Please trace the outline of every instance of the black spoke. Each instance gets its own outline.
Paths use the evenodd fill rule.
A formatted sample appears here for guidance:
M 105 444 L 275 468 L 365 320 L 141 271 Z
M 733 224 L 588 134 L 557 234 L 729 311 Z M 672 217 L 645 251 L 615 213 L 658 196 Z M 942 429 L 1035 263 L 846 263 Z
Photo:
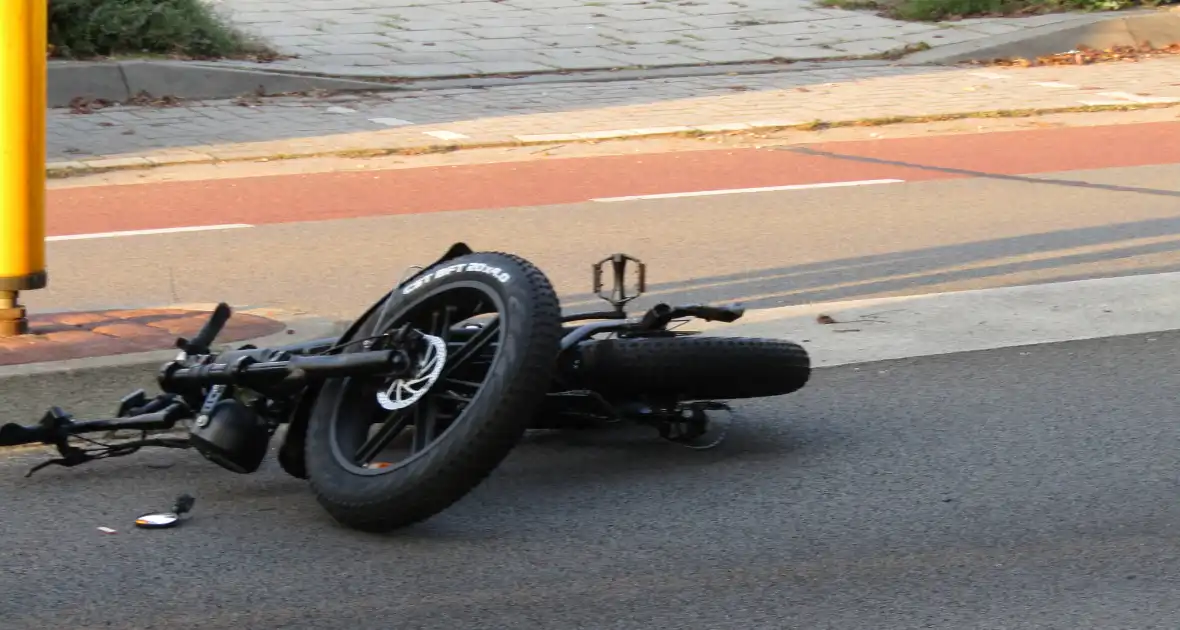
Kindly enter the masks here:
M 424 450 L 429 443 L 434 439 L 436 414 L 433 405 L 426 404 L 424 400 L 422 403 L 415 406 L 415 413 L 416 417 L 412 452 L 416 453 Z
M 356 461 L 363 466 L 371 461 L 387 447 L 409 424 L 413 416 L 412 408 L 402 408 L 391 413 L 378 431 L 357 450 Z
M 439 399 L 447 401 L 467 404 L 472 401 L 472 397 L 467 397 L 457 393 L 448 391 L 449 392 L 441 392 L 434 395 Z
M 439 379 L 448 379 L 450 375 L 460 369 L 470 360 L 482 352 L 485 347 L 497 337 L 499 328 L 499 317 L 491 321 L 465 343 L 459 350 L 452 354 Z
M 457 309 L 457 307 L 448 305 L 444 310 L 441 323 L 436 330 L 435 335 L 439 337 L 445 342 L 449 340 L 450 336 L 450 328 L 452 323 L 452 319 Z
M 382 475 L 401 469 L 397 462 L 418 456 L 429 450 L 456 422 L 460 422 L 482 387 L 485 376 L 497 353 L 502 321 L 498 309 L 483 313 L 486 302 L 477 302 L 464 293 L 457 293 L 455 299 L 430 297 L 428 301 L 393 316 L 381 326 L 387 330 L 384 338 L 403 327 L 441 339 L 446 346 L 445 361 L 442 372 L 414 404 L 396 411 L 380 410 L 373 413 L 373 397 L 397 384 L 397 378 L 407 379 L 419 376 L 419 352 L 428 350 L 423 344 L 408 348 L 415 366 L 413 373 L 379 377 L 373 385 L 357 383 L 350 398 L 364 400 L 370 420 L 379 424 L 376 428 L 366 422 L 366 432 L 349 440 L 349 446 L 336 454 L 350 466 L 368 469 L 360 475 Z M 484 321 L 483 326 L 463 326 L 475 316 Z M 412 435 L 404 435 L 412 424 Z M 396 443 L 398 453 L 391 453 Z

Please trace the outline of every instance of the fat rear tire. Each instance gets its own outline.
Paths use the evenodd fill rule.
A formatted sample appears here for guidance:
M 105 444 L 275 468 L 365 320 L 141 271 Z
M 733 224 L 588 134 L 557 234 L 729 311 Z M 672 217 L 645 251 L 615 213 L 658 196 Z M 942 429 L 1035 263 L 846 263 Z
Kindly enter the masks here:
M 632 339 L 595 340 L 581 345 L 579 372 L 583 384 L 609 398 L 660 397 L 681 400 L 726 400 L 784 395 L 794 392 L 805 386 L 811 375 L 810 357 L 802 346 L 786 340 L 752 338 L 681 336 Z
M 519 441 L 548 388 L 559 347 L 561 313 L 557 296 L 548 278 L 528 261 L 506 253 L 472 253 L 437 265 L 418 276 L 427 280 L 412 281 L 394 293 L 385 321 L 397 321 L 421 296 L 457 283 L 477 282 L 497 293 L 502 304 L 500 319 L 503 335 L 487 378 L 460 417 L 423 453 L 393 471 L 378 475 L 361 475 L 345 466 L 334 453 L 333 423 L 348 420 L 340 416 L 347 378 L 326 382 L 310 415 L 306 441 L 306 466 L 310 484 L 320 505 L 338 522 L 351 528 L 372 532 L 391 531 L 429 518 L 461 499 L 493 471 Z M 484 272 L 454 270 L 471 262 L 502 270 L 511 278 L 504 282 Z M 374 309 L 353 336 L 358 339 L 371 336 L 381 309 Z

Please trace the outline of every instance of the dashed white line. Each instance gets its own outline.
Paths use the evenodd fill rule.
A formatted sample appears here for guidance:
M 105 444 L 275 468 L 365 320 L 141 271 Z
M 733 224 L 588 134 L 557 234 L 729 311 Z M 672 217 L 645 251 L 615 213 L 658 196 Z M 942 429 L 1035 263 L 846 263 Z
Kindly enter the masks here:
M 1098 93 L 1098 96 L 1107 97 L 1104 99 L 1090 99 L 1078 101 L 1082 104 L 1092 106 L 1115 105 L 1124 105 L 1132 103 L 1141 104 L 1161 104 L 1180 103 L 1180 98 L 1174 97 L 1163 97 L 1145 96 L 1124 92 L 1111 91 Z
M 1168 97 L 1163 97 L 1145 96 L 1124 92 L 1103 92 L 1098 95 L 1118 99 L 1123 99 L 1137 103 L 1175 103 L 1180 102 L 1180 98 Z
M 443 130 L 439 131 L 431 131 L 423 132 L 427 135 L 444 140 L 459 140 L 468 138 L 469 136 L 460 133 Z
M 222 224 L 220 225 L 195 226 L 136 230 L 50 236 L 44 239 L 48 242 L 59 241 L 84 240 L 133 236 L 152 235 L 193 232 L 250 228 L 255 226 L 248 224 Z
M 415 124 L 411 121 L 395 118 L 379 117 L 381 118 L 371 118 L 370 121 L 377 124 L 388 126 L 402 126 L 411 125 Z
M 1048 82 L 1036 82 L 1032 84 L 1041 87 L 1063 89 L 1074 89 L 1078 87 L 1078 86 L 1071 84 L 1053 81 Z
M 767 192 L 832 188 L 904 183 L 904 180 L 894 179 L 881 179 L 879 180 L 867 180 L 815 183 L 766 187 L 712 190 L 614 197 L 590 199 L 594 202 L 609 203 L 628 201 L 662 199 L 720 195 Z

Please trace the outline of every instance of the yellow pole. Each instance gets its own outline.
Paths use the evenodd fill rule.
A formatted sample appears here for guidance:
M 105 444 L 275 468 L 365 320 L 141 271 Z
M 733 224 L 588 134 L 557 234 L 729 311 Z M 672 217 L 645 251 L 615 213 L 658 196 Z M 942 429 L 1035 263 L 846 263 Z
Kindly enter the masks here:
M 0 336 L 22 334 L 28 330 L 25 314 L 17 299 L 20 291 L 40 289 L 48 285 L 45 258 L 45 151 L 47 48 L 47 0 L 0 0 Z

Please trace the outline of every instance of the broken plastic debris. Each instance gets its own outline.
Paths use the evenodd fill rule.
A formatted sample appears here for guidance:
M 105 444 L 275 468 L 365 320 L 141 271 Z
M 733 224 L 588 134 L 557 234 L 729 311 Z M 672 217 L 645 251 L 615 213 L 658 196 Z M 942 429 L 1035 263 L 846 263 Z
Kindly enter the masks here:
M 177 498 L 172 511 L 144 514 L 136 519 L 135 524 L 137 527 L 150 529 L 157 528 L 168 528 L 173 527 L 179 523 L 181 515 L 190 511 L 196 500 L 189 495 L 183 494 Z

